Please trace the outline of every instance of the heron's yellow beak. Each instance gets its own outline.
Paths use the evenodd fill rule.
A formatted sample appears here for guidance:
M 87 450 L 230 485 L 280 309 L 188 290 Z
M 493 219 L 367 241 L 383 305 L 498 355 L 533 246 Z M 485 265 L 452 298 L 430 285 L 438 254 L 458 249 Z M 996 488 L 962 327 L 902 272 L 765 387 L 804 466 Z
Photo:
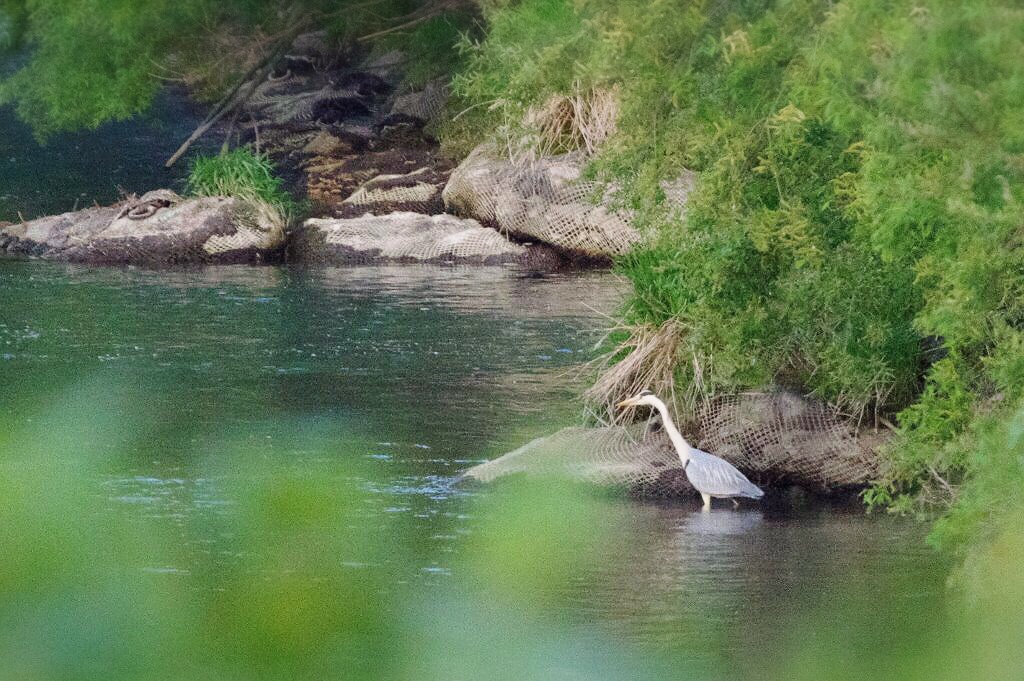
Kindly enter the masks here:
M 630 398 L 619 402 L 616 406 L 618 408 L 623 408 L 636 406 L 637 398 L 633 397 L 635 398 Z

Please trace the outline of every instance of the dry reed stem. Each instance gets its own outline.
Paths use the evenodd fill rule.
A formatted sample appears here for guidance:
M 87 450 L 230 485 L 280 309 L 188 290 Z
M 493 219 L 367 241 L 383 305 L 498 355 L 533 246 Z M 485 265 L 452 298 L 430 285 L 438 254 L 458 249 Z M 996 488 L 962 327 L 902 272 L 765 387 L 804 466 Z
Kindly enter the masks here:
M 605 141 L 616 132 L 619 112 L 619 92 L 617 87 L 584 89 L 577 81 L 569 95 L 553 95 L 543 105 L 532 107 L 527 111 L 520 126 L 506 125 L 508 130 L 519 130 L 518 136 L 509 135 L 507 141 L 508 157 L 518 164 L 527 164 L 541 157 L 571 152 L 579 152 L 588 158 L 594 156 Z
M 646 389 L 655 392 L 675 410 L 677 403 L 675 387 L 675 374 L 685 330 L 679 322 L 671 321 L 658 326 L 646 324 L 623 328 L 629 332 L 629 337 L 609 352 L 592 362 L 590 366 L 596 365 L 600 373 L 594 385 L 584 393 L 584 397 L 594 408 L 599 419 L 612 424 L 627 421 L 628 412 L 622 412 L 615 407 L 617 403 Z

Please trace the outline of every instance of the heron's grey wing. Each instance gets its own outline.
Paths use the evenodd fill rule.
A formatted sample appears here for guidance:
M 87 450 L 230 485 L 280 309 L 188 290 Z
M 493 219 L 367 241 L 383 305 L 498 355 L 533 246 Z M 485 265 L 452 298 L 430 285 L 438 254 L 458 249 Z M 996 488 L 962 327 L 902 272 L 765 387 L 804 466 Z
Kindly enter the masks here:
M 759 498 L 763 497 L 763 491 L 751 482 L 737 469 L 725 460 L 701 450 L 692 450 L 691 458 L 686 468 L 686 473 L 690 481 L 697 490 L 702 493 L 717 496 L 738 496 L 754 498 Z

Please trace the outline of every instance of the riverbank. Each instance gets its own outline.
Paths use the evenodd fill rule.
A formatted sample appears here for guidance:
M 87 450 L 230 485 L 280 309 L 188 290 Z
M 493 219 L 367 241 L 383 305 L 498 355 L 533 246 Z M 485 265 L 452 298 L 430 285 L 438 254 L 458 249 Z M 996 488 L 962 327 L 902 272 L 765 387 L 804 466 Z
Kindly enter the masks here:
M 453 483 L 459 472 L 578 419 L 581 383 L 569 381 L 629 289 L 609 271 L 530 276 L 500 268 L 415 266 L 312 268 L 277 266 L 160 270 L 85 267 L 52 262 L 2 260 L 0 264 L 0 376 L 0 464 L 6 533 L 25 550 L 0 555 L 13 598 L 0 599 L 4 617 L 34 615 L 36 638 L 13 625 L 0 627 L 0 648 L 28 655 L 52 677 L 75 675 L 76 661 L 49 653 L 48 641 L 90 641 L 97 627 L 144 631 L 146 659 L 158 679 L 187 662 L 191 678 L 213 675 L 295 680 L 295 664 L 279 675 L 266 676 L 265 659 L 298 649 L 317 666 L 306 678 L 321 679 L 338 646 L 344 647 L 345 670 L 367 669 L 366 678 L 451 679 L 458 665 L 508 654 L 511 678 L 546 680 L 569 656 L 596 655 L 592 676 L 608 679 L 607 651 L 630 656 L 619 679 L 634 681 L 657 660 L 667 671 L 647 678 L 676 679 L 683 668 L 710 679 L 709 668 L 754 672 L 781 651 L 806 617 L 841 619 L 848 612 L 835 602 L 885 598 L 885 613 L 840 620 L 886 643 L 855 648 L 875 665 L 898 657 L 891 642 L 939 623 L 948 563 L 922 544 L 923 528 L 905 519 L 865 516 L 862 512 L 758 506 L 700 513 L 699 498 L 641 503 L 566 485 L 511 485 L 475 492 Z M 104 663 L 90 679 L 110 679 L 109 659 L 134 672 L 140 641 L 121 635 L 90 653 Z M 389 664 L 400 653 L 420 662 L 441 627 L 447 634 L 437 653 L 443 673 L 397 675 Z M 523 641 L 540 639 L 533 664 L 523 662 Z M 388 624 L 367 640 L 368 622 Z M 455 678 L 474 678 L 481 669 L 476 664 Z M 4 655 L 9 670 L 23 657 Z
M 0 228 L 0 248 L 8 254 L 96 264 L 168 265 L 280 261 L 343 265 L 391 262 L 450 264 L 515 265 L 537 270 L 606 266 L 640 240 L 629 213 L 606 202 L 592 204 L 593 183 L 581 180 L 586 158 L 571 153 L 526 162 L 504 158 L 498 149 L 484 144 L 464 159 L 444 155 L 430 129 L 441 124 L 449 93 L 447 84 L 438 78 L 417 84 L 409 79 L 410 57 L 402 51 L 359 50 L 322 32 L 299 34 L 277 59 L 243 81 L 213 110 L 166 163 L 173 168 L 205 136 L 225 138 L 218 157 L 191 156 L 185 197 L 165 187 L 105 208 L 97 207 Z M 668 189 L 681 208 L 693 181 L 686 175 Z M 211 224 L 201 196 L 230 201 Z M 118 222 L 124 215 L 136 222 Z
M 941 517 L 932 538 L 945 549 L 964 557 L 1011 525 L 1024 501 L 1021 424 L 1024 412 L 1024 334 L 1020 301 L 1024 299 L 1024 252 L 1020 239 L 1024 185 L 1020 161 L 1021 44 L 1024 16 L 1012 3 L 871 2 L 836 3 L 813 0 L 691 8 L 643 5 L 629 0 L 583 6 L 559 0 L 531 0 L 485 11 L 489 35 L 475 46 L 453 85 L 465 115 L 449 129 L 449 145 L 491 130 L 512 141 L 528 135 L 532 113 L 567 97 L 595 102 L 600 93 L 616 93 L 616 127 L 590 165 L 591 174 L 618 185 L 649 240 L 618 263 L 636 290 L 623 318 L 619 352 L 612 377 L 595 397 L 610 404 L 634 383 L 676 396 L 677 411 L 690 415 L 705 397 L 781 384 L 830 402 L 856 421 L 896 433 L 885 453 L 889 465 L 865 498 L 874 507 Z M 686 168 L 698 172 L 697 187 L 681 220 L 658 204 L 659 183 Z M 579 139 L 563 135 L 555 140 L 562 147 Z

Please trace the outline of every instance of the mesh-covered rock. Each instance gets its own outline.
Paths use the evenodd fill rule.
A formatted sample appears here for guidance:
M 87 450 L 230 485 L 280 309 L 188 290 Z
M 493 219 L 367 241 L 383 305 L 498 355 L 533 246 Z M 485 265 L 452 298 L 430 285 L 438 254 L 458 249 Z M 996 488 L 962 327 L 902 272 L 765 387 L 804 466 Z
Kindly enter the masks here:
M 340 137 L 327 131 L 321 130 L 311 135 L 309 139 L 299 150 L 304 155 L 312 157 L 316 156 L 327 157 L 340 157 L 352 151 L 352 145 Z
M 287 76 L 279 80 L 268 80 L 261 84 L 245 103 L 246 114 L 263 128 L 272 127 L 281 127 L 293 130 L 302 130 L 314 128 L 319 124 L 328 124 L 342 122 L 348 119 L 369 116 L 370 107 L 366 96 L 355 87 L 336 86 L 332 83 L 318 84 L 316 76 L 306 77 Z
M 396 97 L 389 114 L 389 118 L 406 118 L 415 120 L 425 123 L 429 123 L 443 111 L 450 93 L 447 83 L 443 80 L 435 80 L 429 82 L 420 90 L 405 93 Z
M 854 423 L 838 415 L 825 405 L 789 392 L 759 392 L 723 396 L 712 399 L 698 411 L 699 447 L 739 465 L 762 480 L 788 482 L 832 488 L 858 487 L 869 482 L 881 473 L 881 459 L 875 452 L 884 439 L 880 434 L 870 430 L 858 430 Z
M 821 491 L 853 489 L 866 485 L 880 473 L 882 462 L 877 450 L 884 440 L 878 433 L 859 430 L 824 406 L 790 393 L 769 392 L 734 395 L 711 400 L 697 415 L 697 447 L 727 460 L 759 484 L 767 486 L 793 484 Z M 464 477 L 486 483 L 510 474 L 522 474 L 570 477 L 628 491 L 636 496 L 674 496 L 692 491 L 675 449 L 655 421 L 651 428 L 641 424 L 629 427 L 570 428 L 534 441 L 517 450 L 466 471 Z
M 58 260 L 96 264 L 170 265 L 175 264 L 261 262 L 275 255 L 284 245 L 283 225 L 270 207 L 230 198 L 208 197 L 186 200 L 167 190 L 159 190 L 117 206 L 96 208 L 44 218 L 3 228 L 0 232 L 0 250 L 12 255 L 26 255 Z
M 393 50 L 369 59 L 361 66 L 362 70 L 373 74 L 389 82 L 396 82 L 402 78 L 408 59 L 406 55 L 399 50 Z
M 346 219 L 309 219 L 293 235 L 289 252 L 294 262 L 336 264 L 365 264 L 387 262 L 496 265 L 513 264 L 548 268 L 557 266 L 558 258 L 548 249 L 512 243 L 496 231 L 482 227 L 478 222 L 447 215 L 429 216 L 408 212 Z
M 309 32 L 298 35 L 294 40 L 286 55 L 286 59 L 295 59 L 300 58 L 309 60 L 315 68 L 322 68 L 328 65 L 335 57 L 338 51 L 338 47 L 331 39 L 327 30 Z
M 436 156 L 431 150 L 408 148 L 373 151 L 338 157 L 318 156 L 310 160 L 304 169 L 306 192 L 321 213 L 343 217 L 353 217 L 352 204 L 345 201 L 369 182 L 368 191 L 373 191 L 369 196 L 365 195 L 355 200 L 367 206 L 362 212 L 384 212 L 382 207 L 373 208 L 368 204 L 392 202 L 399 209 L 405 201 L 393 202 L 374 189 L 381 189 L 391 185 L 399 186 L 406 183 L 414 185 L 421 180 L 425 183 L 436 181 L 442 182 L 450 166 Z M 423 208 L 429 210 L 429 201 L 421 201 L 427 191 L 422 187 L 417 197 L 413 197 L 416 203 L 424 203 Z M 425 168 L 434 169 L 418 178 L 410 175 Z M 392 176 L 392 180 L 375 181 L 382 176 Z M 402 180 L 398 176 L 410 176 Z
M 516 450 L 494 460 L 472 467 L 463 474 L 463 478 L 488 483 L 503 477 L 517 474 L 530 476 L 563 477 L 621 490 L 639 496 L 678 496 L 693 490 L 668 439 L 661 433 L 650 431 L 642 425 L 638 427 L 567 428 L 547 437 L 537 439 Z
M 449 174 L 441 165 L 421 168 L 410 173 L 402 174 L 380 175 L 365 183 L 343 201 L 339 211 L 339 217 L 356 217 L 368 213 L 379 215 L 396 212 L 410 212 L 432 215 L 443 213 L 444 207 L 441 195 Z
M 611 197 L 598 182 L 581 179 L 584 162 L 582 155 L 574 154 L 543 158 L 530 162 L 516 163 L 500 158 L 493 146 L 485 145 L 476 149 L 455 169 L 443 194 L 446 209 L 455 214 L 472 218 L 518 238 L 537 240 L 549 244 L 566 253 L 592 258 L 606 258 L 626 254 L 642 238 L 634 227 L 629 211 L 611 209 Z M 693 175 L 688 173 L 678 181 L 664 185 L 666 198 L 682 205 L 693 183 Z

